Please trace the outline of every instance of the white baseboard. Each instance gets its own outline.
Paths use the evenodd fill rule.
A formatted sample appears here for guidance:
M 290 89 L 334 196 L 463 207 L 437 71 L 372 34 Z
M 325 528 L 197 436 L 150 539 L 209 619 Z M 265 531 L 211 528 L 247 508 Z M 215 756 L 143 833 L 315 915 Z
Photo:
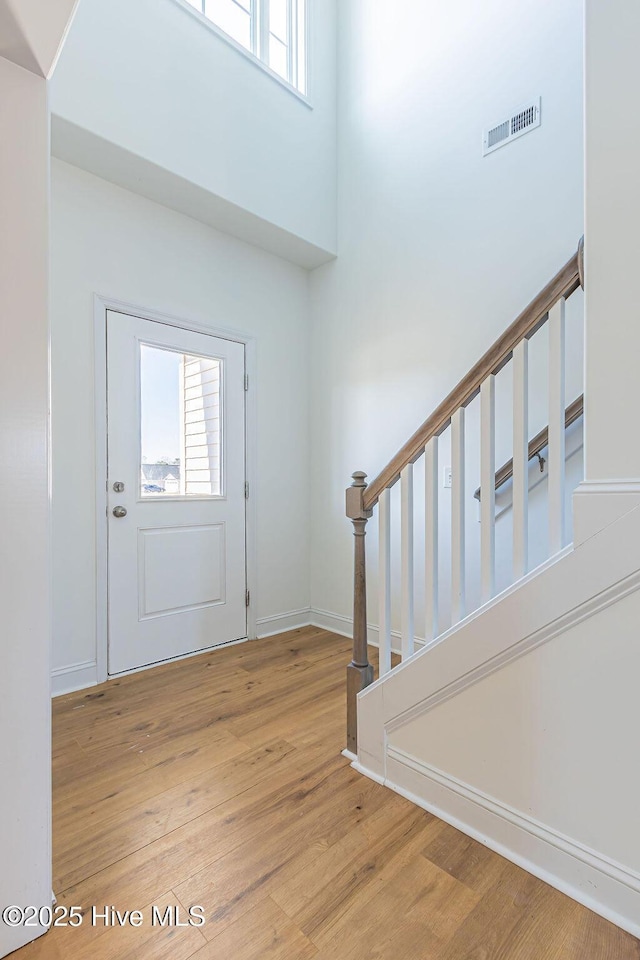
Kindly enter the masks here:
M 51 695 L 55 697 L 74 692 L 97 684 L 97 665 L 95 660 L 68 665 L 53 669 L 51 676 Z
M 392 784 L 386 782 L 384 777 L 363 765 L 356 759 L 351 765 L 354 769 L 380 785 L 387 786 L 391 789 L 395 789 Z
M 94 686 L 98 683 L 96 660 L 67 665 L 52 670 L 51 679 L 51 687 L 52 697 L 56 697 Z M 311 612 L 309 607 L 284 613 L 270 617 L 257 620 L 258 632 L 258 638 L 265 638 L 283 632 L 311 625 Z M 217 646 L 185 655 L 177 659 L 183 659 L 221 648 Z M 150 669 L 159 664 L 152 664 L 145 668 L 138 668 L 132 671 L 124 671 L 121 675 L 128 673 L 137 672 L 142 669 Z M 232 643 L 246 642 L 246 637 Z
M 327 611 L 315 608 L 311 608 L 310 613 L 311 624 L 336 634 L 348 637 L 352 637 L 352 619 Z
M 382 782 L 391 789 L 503 856 L 636 937 L 640 936 L 640 874 L 622 865 L 495 799 L 395 747 L 387 747 L 385 780 L 358 762 L 353 767 L 378 783 Z
M 312 625 L 325 629 L 330 632 L 349 637 L 353 637 L 353 618 L 316 608 L 311 608 L 310 614 Z M 379 629 L 377 624 L 367 624 L 368 644 L 374 647 L 379 647 Z M 392 650 L 399 654 L 401 649 L 401 636 L 399 631 L 391 631 Z M 418 649 L 424 646 L 424 640 L 419 637 L 415 637 L 415 644 Z
M 279 633 L 308 626 L 312 623 L 310 608 L 301 608 L 303 609 L 286 612 L 269 617 L 261 618 L 257 619 L 257 637 L 260 639 L 275 635 Z

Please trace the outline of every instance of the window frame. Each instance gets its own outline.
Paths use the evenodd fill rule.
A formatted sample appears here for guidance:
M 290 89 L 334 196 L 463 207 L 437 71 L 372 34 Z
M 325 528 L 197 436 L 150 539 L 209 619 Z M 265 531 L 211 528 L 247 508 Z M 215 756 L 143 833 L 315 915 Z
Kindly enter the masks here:
M 310 97 L 311 72 L 310 67 L 310 20 L 312 0 L 290 0 L 289 9 L 293 11 L 294 4 L 298 2 L 303 3 L 305 10 L 303 31 L 304 47 L 302 67 L 305 73 L 305 89 L 304 93 L 292 82 L 279 74 L 255 52 L 236 40 L 221 27 L 193 5 L 187 0 L 172 0 L 220 38 L 281 85 L 286 90 L 312 110 L 313 106 Z M 250 0 L 251 34 L 252 46 L 258 51 L 268 50 L 270 34 L 268 17 L 261 15 L 260 7 L 264 2 L 268 6 L 269 0 Z M 300 67 L 299 45 L 300 35 L 296 14 L 289 14 L 290 37 L 295 36 L 295 45 L 290 43 L 288 48 L 289 68 L 293 78 L 297 83 Z M 203 6 L 205 0 L 198 0 Z

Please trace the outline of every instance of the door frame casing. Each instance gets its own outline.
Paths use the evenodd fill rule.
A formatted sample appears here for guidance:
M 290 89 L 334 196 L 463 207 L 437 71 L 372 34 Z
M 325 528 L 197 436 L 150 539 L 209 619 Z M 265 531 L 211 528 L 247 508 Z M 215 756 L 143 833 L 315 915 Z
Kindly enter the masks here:
M 96 547 L 96 668 L 98 683 L 105 682 L 108 678 L 108 499 L 107 483 L 108 469 L 107 444 L 107 312 L 111 311 L 243 344 L 245 348 L 245 371 L 248 377 L 249 389 L 245 391 L 245 478 L 249 485 L 249 496 L 245 501 L 245 552 L 246 588 L 250 593 L 251 601 L 247 608 L 247 639 L 256 639 L 257 594 L 256 511 L 257 406 L 256 401 L 256 338 L 237 330 L 209 325 L 201 319 L 191 317 L 180 317 L 95 293 L 94 300 L 95 436 L 96 496 L 95 525 Z

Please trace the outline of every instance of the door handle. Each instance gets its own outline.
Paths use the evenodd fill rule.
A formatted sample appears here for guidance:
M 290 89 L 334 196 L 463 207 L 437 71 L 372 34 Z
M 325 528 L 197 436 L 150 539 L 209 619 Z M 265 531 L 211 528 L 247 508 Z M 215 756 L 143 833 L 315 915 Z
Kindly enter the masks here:
M 113 510 L 113 516 L 117 518 L 123 518 L 127 516 L 127 509 L 123 506 L 116 506 Z

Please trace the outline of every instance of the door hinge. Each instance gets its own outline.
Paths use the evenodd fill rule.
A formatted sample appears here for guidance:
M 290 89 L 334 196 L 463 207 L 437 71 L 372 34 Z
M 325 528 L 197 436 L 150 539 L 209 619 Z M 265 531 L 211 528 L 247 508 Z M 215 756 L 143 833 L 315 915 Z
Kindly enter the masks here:
M 247 588 L 245 595 L 245 603 L 246 607 L 249 607 L 250 603 L 250 592 Z
M 244 495 L 245 499 L 249 499 L 249 494 L 250 490 L 249 485 L 249 481 L 245 481 L 244 488 Z
M 249 386 L 249 375 L 245 372 L 244 379 L 244 390 L 248 392 Z

